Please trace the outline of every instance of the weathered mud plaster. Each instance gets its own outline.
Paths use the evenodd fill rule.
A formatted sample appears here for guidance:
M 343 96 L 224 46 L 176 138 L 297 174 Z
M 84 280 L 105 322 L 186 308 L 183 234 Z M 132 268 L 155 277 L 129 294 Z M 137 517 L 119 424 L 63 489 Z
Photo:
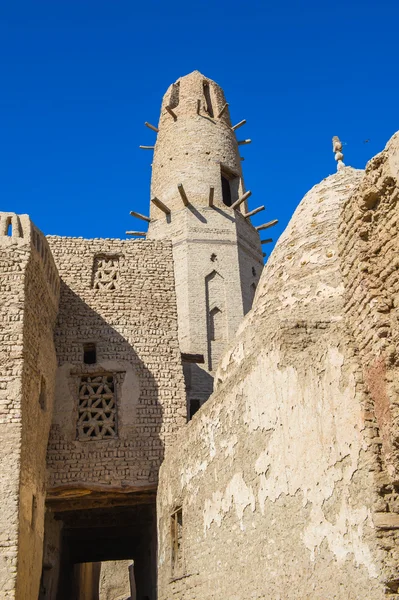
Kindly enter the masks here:
M 255 299 L 254 307 L 240 326 L 236 340 L 222 358 L 216 376 L 216 392 L 179 436 L 176 446 L 170 449 L 162 466 L 158 499 L 159 521 L 159 590 L 161 599 L 257 598 L 338 598 L 385 598 L 381 553 L 373 520 L 375 489 L 374 469 L 377 459 L 366 434 L 364 411 L 367 395 L 352 336 L 344 316 L 344 287 L 338 251 L 338 229 L 342 207 L 363 177 L 362 172 L 345 167 L 313 188 L 303 199 L 264 270 Z M 186 578 L 170 582 L 170 542 L 169 515 L 175 503 L 183 505 L 183 544 Z

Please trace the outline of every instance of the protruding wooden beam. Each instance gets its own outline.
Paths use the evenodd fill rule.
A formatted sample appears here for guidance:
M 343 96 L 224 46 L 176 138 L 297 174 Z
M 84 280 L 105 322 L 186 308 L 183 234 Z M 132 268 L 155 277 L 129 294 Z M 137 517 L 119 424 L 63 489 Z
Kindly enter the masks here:
M 134 211 L 130 211 L 130 215 L 134 217 L 138 218 L 147 222 L 151 222 L 151 219 L 148 217 L 139 213 Z
M 232 128 L 233 132 L 234 131 L 239 128 L 245 124 L 246 124 L 246 120 L 244 119 L 238 123 L 234 126 Z
M 145 126 L 154 131 L 158 133 L 159 129 L 148 122 L 144 122 Z
M 250 139 L 244 139 L 246 140 L 242 140 L 237 142 L 239 146 L 242 145 L 250 144 L 252 140 Z
M 204 355 L 200 354 L 181 353 L 181 357 L 182 361 L 197 364 L 202 364 L 205 362 L 204 359 Z
M 155 197 L 153 197 L 152 199 L 151 197 L 151 202 L 158 208 L 163 211 L 166 215 L 170 214 L 171 211 L 170 210 L 162 201 Z
M 189 202 L 184 189 L 183 184 L 179 183 L 181 184 L 178 184 L 178 189 L 181 197 L 185 206 L 188 206 Z
M 267 229 L 277 224 L 278 222 L 277 218 L 276 220 L 271 221 L 262 225 L 258 226 L 255 227 L 256 230 L 259 231 Z
M 175 112 L 168 106 L 165 107 L 169 114 L 172 116 L 175 121 L 177 120 L 177 116 Z
M 272 243 L 273 241 L 273 239 L 271 238 L 266 238 L 268 239 L 261 240 L 261 242 L 259 243 L 263 244 Z
M 267 253 L 263 252 L 262 255 L 263 257 L 267 257 Z
M 218 118 L 222 118 L 221 117 L 224 113 L 228 107 L 230 105 L 227 103 L 225 103 L 222 108 L 218 115 Z
M 244 161 L 246 159 L 244 157 L 240 157 L 240 161 Z
M 156 147 L 154 146 L 148 146 L 140 145 L 139 148 L 141 149 L 152 150 Z
M 244 214 L 243 216 L 246 218 L 248 218 L 264 210 L 265 208 L 265 206 L 263 205 L 249 212 Z
M 214 202 L 214 187 L 212 186 L 210 187 L 209 196 L 209 206 L 212 207 Z
M 234 202 L 231 206 L 232 209 L 236 209 L 239 206 L 248 198 L 252 195 L 252 192 L 249 190 L 242 195 L 239 199 Z
M 146 237 L 147 233 L 146 232 L 134 231 L 125 231 L 126 235 L 130 235 L 140 237 Z

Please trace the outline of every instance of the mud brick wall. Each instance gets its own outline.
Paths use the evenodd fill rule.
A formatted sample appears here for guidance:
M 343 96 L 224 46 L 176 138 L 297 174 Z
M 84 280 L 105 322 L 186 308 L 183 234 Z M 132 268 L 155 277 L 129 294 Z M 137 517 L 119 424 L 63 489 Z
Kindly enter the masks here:
M 26 215 L 0 213 L 0 277 L 1 281 L 0 296 L 0 395 L 1 441 L 0 448 L 2 509 L 0 520 L 0 597 L 5 598 L 37 598 L 39 588 L 43 542 L 45 482 L 45 459 L 51 419 L 56 363 L 53 335 L 58 305 L 59 284 L 57 272 L 44 236 L 34 226 Z M 15 569 L 18 562 L 18 577 Z
M 165 448 L 186 419 L 185 391 L 177 333 L 177 317 L 171 246 L 169 242 L 95 240 L 50 237 L 49 242 L 61 276 L 61 295 L 59 317 L 55 336 L 58 361 L 56 404 L 48 451 L 49 486 L 54 487 L 66 484 L 77 487 L 110 486 L 135 488 L 155 484 Z M 115 383 L 116 414 L 113 438 L 80 439 L 77 427 L 79 416 L 79 387 L 82 376 L 99 376 L 111 374 Z M 84 364 L 83 348 L 86 343 L 96 344 L 97 359 L 95 364 Z
M 399 588 L 398 564 L 399 560 L 398 542 L 399 512 L 399 401 L 399 359 L 398 354 L 399 332 L 398 315 L 399 299 L 398 210 L 399 188 L 399 135 L 395 134 L 388 143 L 385 149 L 368 163 L 362 183 L 345 204 L 340 227 L 340 250 L 345 286 L 345 313 L 353 334 L 356 350 L 359 354 L 368 394 L 365 417 L 371 443 L 378 458 L 375 473 L 376 496 L 375 505 L 377 513 L 375 517 L 382 551 L 385 555 L 383 575 L 389 594 L 397 593 Z

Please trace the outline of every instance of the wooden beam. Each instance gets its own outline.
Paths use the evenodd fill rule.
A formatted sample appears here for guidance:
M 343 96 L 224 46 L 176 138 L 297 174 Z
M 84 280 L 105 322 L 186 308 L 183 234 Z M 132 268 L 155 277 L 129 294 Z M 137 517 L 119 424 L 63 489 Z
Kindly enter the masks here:
M 246 124 L 246 120 L 245 119 L 241 121 L 234 126 L 232 128 L 233 132 L 234 131 L 239 128 L 245 124 Z
M 224 113 L 228 107 L 230 105 L 227 103 L 225 103 L 222 108 L 218 115 L 218 118 L 222 118 L 221 117 Z
M 249 212 L 244 214 L 243 216 L 246 218 L 248 218 L 264 210 L 265 208 L 265 206 L 263 205 Z
M 262 225 L 255 227 L 256 230 L 259 231 L 267 229 L 277 224 L 278 222 L 278 220 L 275 220 L 271 221 Z
M 240 157 L 240 160 L 243 161 L 246 159 L 244 157 Z
M 141 149 L 152 150 L 156 147 L 154 146 L 148 146 L 140 145 L 139 148 Z
M 130 211 L 130 215 L 134 217 L 138 218 L 147 222 L 151 222 L 151 219 L 148 217 L 139 213 L 134 211 Z
M 267 257 L 267 253 L 263 252 L 262 255 L 263 257 Z
M 250 139 L 244 139 L 246 140 L 242 140 L 237 142 L 239 146 L 242 145 L 250 144 L 252 140 Z
M 259 243 L 263 244 L 272 243 L 273 241 L 273 239 L 271 238 L 266 238 L 268 239 L 261 240 L 261 242 Z
M 202 364 L 205 362 L 204 359 L 204 355 L 200 354 L 181 353 L 181 355 L 182 361 L 192 363 L 198 364 Z
M 209 206 L 212 207 L 214 202 L 214 187 L 212 186 L 210 187 L 209 196 Z
M 125 231 L 126 235 L 130 235 L 140 237 L 146 237 L 147 233 L 146 232 L 136 231 Z
M 234 202 L 231 206 L 232 209 L 236 209 L 239 206 L 248 198 L 252 195 L 252 193 L 249 189 L 247 192 L 242 195 L 239 199 Z
M 168 113 L 172 116 L 175 121 L 177 120 L 177 116 L 175 112 L 168 106 L 165 107 Z
M 181 197 L 185 206 L 188 206 L 189 202 L 184 189 L 183 184 L 179 183 L 181 184 L 178 184 L 178 189 Z
M 159 129 L 148 122 L 144 122 L 145 126 L 154 131 L 158 133 Z
M 152 199 L 151 197 L 151 202 L 158 208 L 163 211 L 166 215 L 170 214 L 171 211 L 170 210 L 162 201 L 155 197 L 153 197 Z

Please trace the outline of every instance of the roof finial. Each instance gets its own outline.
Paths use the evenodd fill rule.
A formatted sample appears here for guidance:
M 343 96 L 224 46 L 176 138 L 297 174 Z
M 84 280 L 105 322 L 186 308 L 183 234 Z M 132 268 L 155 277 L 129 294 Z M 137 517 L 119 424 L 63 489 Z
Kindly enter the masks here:
M 338 137 L 339 136 L 333 136 L 332 140 L 333 150 L 334 154 L 335 152 L 335 159 L 337 162 L 337 169 L 338 171 L 346 166 L 344 165 L 343 160 L 344 156 L 342 152 L 342 143 Z

